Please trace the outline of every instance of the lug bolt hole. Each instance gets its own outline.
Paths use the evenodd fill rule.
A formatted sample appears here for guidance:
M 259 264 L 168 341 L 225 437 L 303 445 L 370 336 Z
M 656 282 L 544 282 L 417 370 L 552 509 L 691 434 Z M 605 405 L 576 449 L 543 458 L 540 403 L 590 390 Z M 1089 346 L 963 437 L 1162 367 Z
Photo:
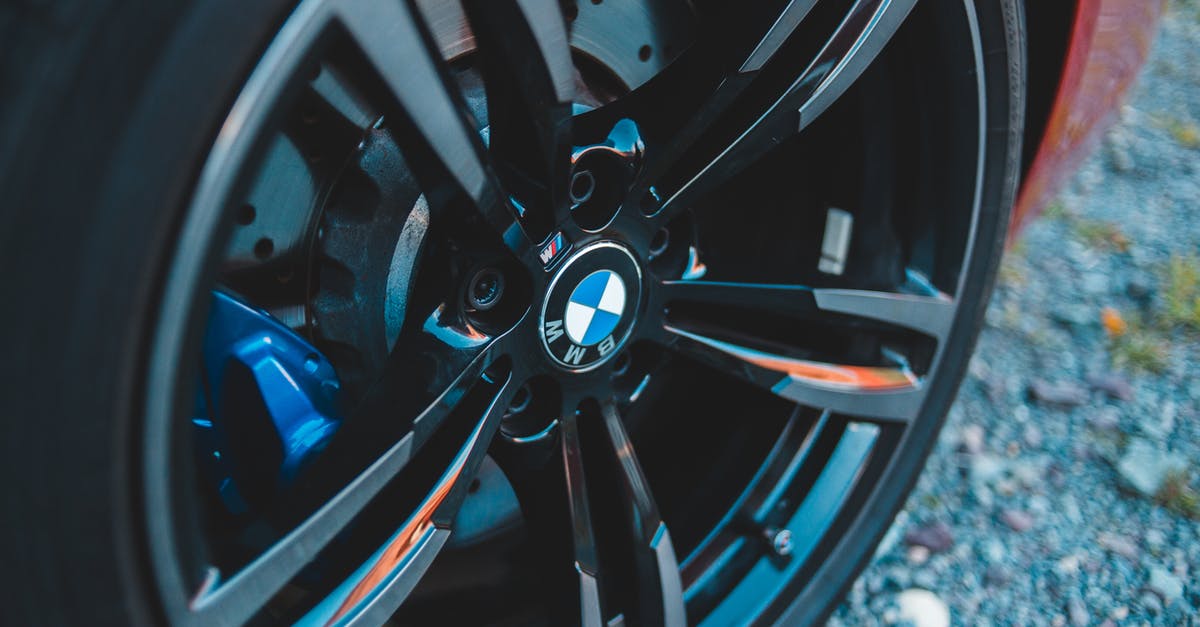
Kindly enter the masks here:
M 626 193 L 632 171 L 630 162 L 614 152 L 602 149 L 589 149 L 577 158 L 568 185 L 568 192 L 571 202 L 571 210 L 574 221 L 584 230 L 599 231 L 609 224 L 618 211 Z
M 549 429 L 561 413 L 562 403 L 562 392 L 556 381 L 548 375 L 539 375 L 530 379 L 517 389 L 509 403 L 501 422 L 501 431 L 506 437 L 515 439 L 520 445 L 549 434 Z
M 569 191 L 572 203 L 577 205 L 588 201 L 592 196 L 595 190 L 596 182 L 595 178 L 591 171 L 586 169 L 582 169 L 575 172 L 572 176 Z
M 651 240 L 649 247 L 649 255 L 650 259 L 654 259 L 666 252 L 670 244 L 670 231 L 666 228 L 660 228 L 654 235 Z
M 510 403 L 507 413 L 510 416 L 526 411 L 530 407 L 533 397 L 532 390 L 527 382 L 518 389 Z
M 621 377 L 627 374 L 629 371 L 632 361 L 629 351 L 623 351 L 617 355 L 614 361 L 613 370 L 613 377 Z
M 252 224 L 256 218 L 256 211 L 254 206 L 250 204 L 243 204 L 238 210 L 236 218 L 237 223 L 244 226 Z
M 504 291 L 505 283 L 503 275 L 499 270 L 492 268 L 486 268 L 476 273 L 470 282 L 467 292 L 467 300 L 470 307 L 478 311 L 486 311 L 495 307 L 500 301 Z
M 261 238 L 255 243 L 253 250 L 255 256 L 261 260 L 266 260 L 274 253 L 274 245 L 272 240 L 268 238 Z

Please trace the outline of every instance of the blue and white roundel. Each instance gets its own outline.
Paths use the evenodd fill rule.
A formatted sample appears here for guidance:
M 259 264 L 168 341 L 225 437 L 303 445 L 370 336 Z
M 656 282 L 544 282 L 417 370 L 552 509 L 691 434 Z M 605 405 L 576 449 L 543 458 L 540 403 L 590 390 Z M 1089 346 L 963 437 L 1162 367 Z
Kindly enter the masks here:
M 618 274 L 609 270 L 599 270 L 585 277 L 575 288 L 569 298 L 564 315 L 564 325 L 566 333 L 572 342 L 585 347 L 595 345 L 611 335 L 619 324 L 626 302 L 626 285 Z

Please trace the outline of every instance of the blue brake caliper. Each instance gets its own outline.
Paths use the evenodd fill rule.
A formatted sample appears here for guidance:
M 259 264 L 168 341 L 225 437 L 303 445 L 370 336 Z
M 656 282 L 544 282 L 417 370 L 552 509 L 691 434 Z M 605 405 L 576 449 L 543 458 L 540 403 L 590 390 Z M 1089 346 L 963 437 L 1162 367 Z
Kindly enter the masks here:
M 213 293 L 213 303 L 203 344 L 203 364 L 194 420 L 196 442 L 205 474 L 215 485 L 225 506 L 234 514 L 242 514 L 292 486 L 300 470 L 324 449 L 340 424 L 339 411 L 340 384 L 332 365 L 318 350 L 267 313 L 219 290 Z

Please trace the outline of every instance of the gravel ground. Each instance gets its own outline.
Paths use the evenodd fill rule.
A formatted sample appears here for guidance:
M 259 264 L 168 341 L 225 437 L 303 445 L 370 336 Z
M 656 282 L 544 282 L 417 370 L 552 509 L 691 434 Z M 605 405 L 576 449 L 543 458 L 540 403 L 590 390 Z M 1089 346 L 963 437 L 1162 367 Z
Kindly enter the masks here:
M 1119 122 L 1044 219 L 1032 225 L 1007 257 L 970 372 L 922 478 L 876 556 L 831 620 L 831 625 L 915 624 L 1200 625 L 1200 271 L 1200 1 L 1174 1 L 1149 64 Z

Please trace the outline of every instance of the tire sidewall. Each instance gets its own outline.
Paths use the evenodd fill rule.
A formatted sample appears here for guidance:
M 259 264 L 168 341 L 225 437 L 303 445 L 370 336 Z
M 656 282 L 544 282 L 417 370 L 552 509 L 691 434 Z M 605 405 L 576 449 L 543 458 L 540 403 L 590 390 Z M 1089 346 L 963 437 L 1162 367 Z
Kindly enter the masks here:
M 235 95 L 294 3 L 290 0 L 180 2 L 55 5 L 57 26 L 42 47 L 14 51 L 14 59 L 51 59 L 60 78 L 30 76 L 3 115 L 34 111 L 12 142 L 22 158 L 0 177 L 0 191 L 6 198 L 0 258 L 21 305 L 4 308 L 0 321 L 9 355 L 2 368 L 6 391 L 0 402 L 4 470 L 10 479 L 2 507 L 5 533 L 0 542 L 6 590 L 3 624 L 143 624 L 163 622 L 147 569 L 140 497 L 140 398 L 145 379 L 145 356 L 167 264 L 195 179 Z

